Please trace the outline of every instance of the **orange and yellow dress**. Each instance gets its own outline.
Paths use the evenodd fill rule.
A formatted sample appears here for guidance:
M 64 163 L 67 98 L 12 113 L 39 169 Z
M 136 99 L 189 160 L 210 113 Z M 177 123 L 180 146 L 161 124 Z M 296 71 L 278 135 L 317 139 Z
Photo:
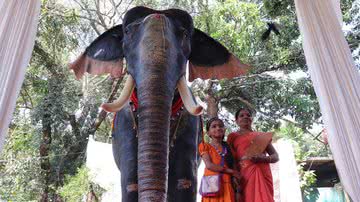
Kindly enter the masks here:
M 235 196 L 231 180 L 231 175 L 224 173 L 222 175 L 221 189 L 220 192 L 217 196 L 211 197 L 202 197 L 202 202 L 235 202 Z M 218 153 L 214 147 L 207 143 L 202 143 L 200 144 L 199 145 L 199 152 L 201 156 L 206 153 L 210 156 L 212 163 L 219 165 L 221 164 L 221 157 Z M 204 175 L 205 176 L 217 175 L 221 173 L 215 172 L 205 168 Z M 228 168 L 229 166 L 224 161 L 224 166 Z
M 269 163 L 254 163 L 249 160 L 242 160 L 238 165 L 242 178 L 240 182 L 240 188 L 242 192 L 242 202 L 274 202 L 273 195 L 274 196 L 272 175 Z M 233 155 L 236 160 L 238 160 L 245 155 L 246 149 L 250 146 L 251 142 L 257 135 L 261 135 L 261 132 L 250 132 L 243 134 L 233 133 L 229 134 L 227 141 L 230 146 L 233 150 Z

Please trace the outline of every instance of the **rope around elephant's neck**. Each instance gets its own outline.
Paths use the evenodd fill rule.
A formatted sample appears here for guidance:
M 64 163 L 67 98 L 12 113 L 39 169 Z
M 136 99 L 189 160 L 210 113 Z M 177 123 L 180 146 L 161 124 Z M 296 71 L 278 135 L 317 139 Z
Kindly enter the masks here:
M 179 109 L 177 113 L 179 118 L 177 120 L 176 126 L 171 140 L 170 143 L 170 147 L 173 147 L 176 139 L 177 137 L 177 133 L 182 117 L 183 113 L 182 108 Z M 134 111 L 136 111 L 137 110 L 132 107 L 135 107 L 133 103 L 129 103 L 130 107 L 132 122 L 133 120 L 133 129 L 136 130 L 136 138 L 138 138 L 138 130 L 137 123 L 135 117 Z
M 131 116 L 133 123 L 133 128 L 136 132 L 136 139 L 138 136 L 138 129 L 134 113 L 133 106 L 134 108 L 133 104 L 129 103 L 130 106 Z
M 182 115 L 183 114 L 181 110 L 179 117 L 175 128 L 174 133 L 170 142 L 170 147 L 173 147 L 175 142 L 176 138 L 177 131 L 181 121 Z

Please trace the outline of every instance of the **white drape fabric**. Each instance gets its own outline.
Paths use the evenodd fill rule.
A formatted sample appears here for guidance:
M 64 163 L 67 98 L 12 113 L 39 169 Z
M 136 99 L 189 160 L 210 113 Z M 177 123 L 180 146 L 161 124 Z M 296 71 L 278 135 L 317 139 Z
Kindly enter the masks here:
M 320 105 L 325 125 L 327 129 L 329 142 L 341 181 L 346 191 L 354 201 L 360 202 L 360 76 L 358 71 L 355 66 L 349 47 L 346 41 L 336 14 L 339 13 L 339 2 L 330 2 L 333 0 L 295 0 L 298 21 L 301 33 L 303 37 L 303 46 L 310 74 Z
M 340 0 L 331 0 L 327 2 L 331 3 L 337 18 L 338 18 L 338 20 L 340 23 L 341 26 L 343 23 L 342 12 L 341 14 Z
M 0 79 L 0 153 L 2 150 L 4 141 L 16 102 L 16 100 L 24 78 L 26 68 L 30 60 L 35 40 L 40 9 L 40 0 L 0 0 Z
M 93 136 L 89 136 L 89 140 L 87 145 L 86 156 L 86 165 L 90 172 L 91 177 L 91 181 L 96 183 L 106 190 L 101 197 L 101 202 L 112 202 L 121 201 L 121 176 L 114 159 L 113 154 L 112 148 L 112 144 L 104 143 L 95 141 Z
M 273 144 L 273 145 L 278 153 L 280 160 L 276 163 L 270 164 L 271 170 L 273 176 L 274 192 L 274 202 L 302 202 L 302 197 L 300 187 L 300 181 L 297 169 L 297 164 L 295 158 L 295 153 L 292 145 L 290 141 L 284 139 L 280 139 Z

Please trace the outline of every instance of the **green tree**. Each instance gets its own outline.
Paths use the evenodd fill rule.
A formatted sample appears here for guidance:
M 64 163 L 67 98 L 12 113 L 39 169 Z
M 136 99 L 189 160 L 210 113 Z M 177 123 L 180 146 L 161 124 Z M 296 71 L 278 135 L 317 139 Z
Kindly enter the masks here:
M 12 200 L 17 201 L 36 201 L 41 190 L 40 188 L 42 185 L 40 181 L 41 175 L 37 171 L 40 166 L 40 161 L 37 148 L 39 144 L 38 140 L 35 136 L 35 132 L 31 129 L 32 125 L 27 120 L 23 119 L 17 121 L 17 125 L 9 129 L 9 138 L 7 138 L 1 158 L 3 162 L 0 166 L 0 199 L 10 201 Z
M 213 79 L 205 94 L 201 91 L 206 87 L 206 82 L 200 81 L 196 81 L 191 85 L 202 99 L 206 99 L 207 95 L 212 94 L 219 105 L 233 114 L 240 106 L 245 106 L 253 109 L 259 112 L 257 122 L 260 129 L 266 130 L 279 127 L 280 123 L 280 119 L 288 115 L 294 118 L 298 126 L 302 128 L 310 128 L 314 122 L 319 122 L 320 115 L 319 108 L 315 94 L 308 76 L 304 73 L 305 76 L 298 79 L 293 79 L 292 74 L 299 74 L 298 71 L 306 71 L 306 67 L 301 44 L 297 27 L 295 15 L 291 12 L 282 15 L 273 20 L 279 24 L 281 36 L 271 34 L 269 39 L 263 41 L 261 37 L 267 28 L 267 24 L 271 19 L 266 6 L 259 2 L 253 3 L 231 0 L 227 0 L 212 5 L 208 5 L 207 11 L 195 17 L 195 24 L 201 29 L 207 32 L 213 37 L 219 40 L 244 62 L 249 64 L 253 67 L 250 73 L 235 79 L 218 81 Z
M 95 77 L 84 84 L 74 79 L 74 75 L 69 70 L 67 66 L 71 52 L 74 52 L 79 43 L 79 35 L 83 30 L 83 20 L 76 10 L 67 8 L 53 1 L 42 1 L 41 13 L 37 37 L 30 65 L 27 70 L 25 79 L 10 128 L 7 148 L 2 156 L 6 163 L 0 169 L 1 177 L 0 181 L 3 200 L 26 201 L 49 201 L 62 200 L 57 190 L 63 186 L 65 174 L 70 175 L 75 175 L 78 167 L 84 164 L 87 141 L 88 136 L 95 133 L 102 119 L 97 119 L 99 114 L 98 107 L 111 92 L 112 84 L 120 84 L 121 80 L 117 81 L 102 77 Z M 28 142 L 18 149 L 13 145 L 18 145 L 21 138 Z M 86 39 L 88 35 L 84 34 L 80 39 Z M 103 124 L 103 127 L 109 127 L 110 124 Z M 109 130 L 105 130 L 107 136 Z
M 219 109 L 234 113 L 239 107 L 244 106 L 257 111 L 256 127 L 260 130 L 269 130 L 279 128 L 281 121 L 291 122 L 307 132 L 312 128 L 313 124 L 322 124 L 320 109 L 307 69 L 297 22 L 294 3 L 293 1 L 268 0 L 260 1 L 255 0 L 245 1 L 225 0 L 206 5 L 204 11 L 195 17 L 195 25 L 220 41 L 244 62 L 252 65 L 252 70 L 246 75 L 232 80 L 216 80 L 204 81 L 196 80 L 192 85 L 198 96 L 204 100 L 209 100 L 208 96 L 212 97 Z M 357 24 L 355 13 L 358 3 L 348 0 L 343 0 L 342 7 L 345 21 Z M 268 39 L 262 41 L 261 37 L 267 29 L 267 22 L 275 23 L 281 35 L 271 33 Z M 349 32 L 349 38 L 356 36 L 356 31 Z M 356 45 L 356 40 L 353 40 Z
M 73 176 L 74 175 L 66 175 L 65 179 L 65 183 L 63 187 L 59 190 L 60 194 L 63 198 L 65 201 L 74 202 L 82 201 L 84 197 L 84 193 L 92 194 L 92 195 L 95 199 L 95 201 L 99 201 L 99 197 L 97 196 L 100 196 L 104 190 L 100 187 L 98 185 L 94 185 L 91 181 L 91 177 L 89 174 L 89 170 L 85 167 L 83 166 L 77 170 L 77 174 Z

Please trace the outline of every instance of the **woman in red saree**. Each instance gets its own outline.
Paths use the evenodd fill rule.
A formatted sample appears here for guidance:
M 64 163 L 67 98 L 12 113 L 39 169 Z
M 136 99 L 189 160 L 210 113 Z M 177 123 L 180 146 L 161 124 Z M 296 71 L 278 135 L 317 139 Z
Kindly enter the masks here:
M 234 153 L 234 157 L 238 163 L 237 165 L 242 177 L 240 184 L 241 193 L 240 200 L 242 202 L 274 202 L 273 196 L 274 194 L 272 176 L 269 163 L 274 163 L 278 161 L 278 155 L 271 142 L 267 146 L 264 153 L 250 157 L 246 157 L 245 154 L 255 137 L 263 134 L 260 132 L 253 131 L 251 127 L 252 121 L 251 111 L 247 109 L 239 109 L 235 116 L 237 125 L 240 127 L 240 131 L 229 134 L 227 141 Z

